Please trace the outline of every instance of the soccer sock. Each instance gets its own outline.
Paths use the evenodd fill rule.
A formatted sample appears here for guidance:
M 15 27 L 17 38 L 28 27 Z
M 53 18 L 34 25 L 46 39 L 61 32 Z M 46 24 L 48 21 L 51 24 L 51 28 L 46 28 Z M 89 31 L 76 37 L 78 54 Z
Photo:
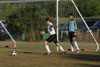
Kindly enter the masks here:
M 79 49 L 77 42 L 74 42 L 77 49 L 78 51 Z
M 61 45 L 59 48 L 62 52 L 66 52 L 65 51 Z
M 71 49 L 72 53 L 74 50 L 73 46 L 73 42 L 71 42 Z
M 59 47 L 57 46 L 56 45 L 57 51 L 59 51 Z
M 48 45 L 45 46 L 45 47 L 48 53 L 51 53 L 50 49 Z

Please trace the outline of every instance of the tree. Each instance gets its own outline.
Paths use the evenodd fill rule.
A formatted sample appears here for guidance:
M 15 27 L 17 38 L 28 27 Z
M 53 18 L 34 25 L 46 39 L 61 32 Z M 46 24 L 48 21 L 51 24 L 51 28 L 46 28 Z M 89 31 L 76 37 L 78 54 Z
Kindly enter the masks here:
M 28 39 L 31 41 L 35 40 L 39 40 L 40 38 L 40 37 L 39 33 L 40 35 L 39 31 L 42 27 L 42 26 L 46 25 L 45 24 L 43 20 L 45 20 L 46 16 L 47 18 L 46 10 L 42 8 L 42 6 L 40 4 L 36 3 L 37 4 L 32 4 L 28 5 L 30 4 L 26 5 L 27 6 L 23 9 L 19 9 L 21 10 L 19 11 L 18 12 L 13 14 L 8 17 L 10 22 L 12 22 L 10 24 L 14 27 L 12 28 L 16 30 L 13 30 L 13 32 L 20 33 L 20 34 L 24 33 L 28 35 Z
M 90 0 L 89 2 L 88 0 L 87 8 L 86 9 L 88 14 L 86 15 L 91 16 L 99 16 L 100 14 L 100 1 L 98 0 Z
M 100 12 L 100 0 L 75 0 L 75 2 L 76 2 L 79 9 L 84 17 L 90 17 L 95 16 L 99 16 Z

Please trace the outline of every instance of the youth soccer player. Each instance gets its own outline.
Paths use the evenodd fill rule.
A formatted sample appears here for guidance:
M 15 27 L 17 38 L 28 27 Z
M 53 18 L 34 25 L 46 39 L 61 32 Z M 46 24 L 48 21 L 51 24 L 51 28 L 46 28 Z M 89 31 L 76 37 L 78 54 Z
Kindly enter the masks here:
M 62 52 L 62 54 L 65 54 L 66 53 L 62 46 L 58 43 L 56 34 L 53 23 L 51 21 L 49 18 L 46 18 L 46 23 L 48 26 L 48 31 L 50 35 L 51 36 L 47 39 L 46 40 L 45 42 L 44 40 L 44 44 L 47 51 L 47 54 L 51 54 L 51 51 L 49 47 L 48 42 L 54 42 L 56 46 L 60 47 L 59 48 Z M 40 32 L 43 34 L 45 34 L 45 32 Z
M 77 52 L 79 52 L 79 50 L 80 50 L 76 41 L 75 35 L 76 37 L 77 26 L 76 22 L 74 20 L 73 14 L 69 14 L 69 17 L 68 26 L 69 38 L 71 46 L 71 51 L 74 52 L 73 44 L 74 45 L 75 45 L 77 49 Z

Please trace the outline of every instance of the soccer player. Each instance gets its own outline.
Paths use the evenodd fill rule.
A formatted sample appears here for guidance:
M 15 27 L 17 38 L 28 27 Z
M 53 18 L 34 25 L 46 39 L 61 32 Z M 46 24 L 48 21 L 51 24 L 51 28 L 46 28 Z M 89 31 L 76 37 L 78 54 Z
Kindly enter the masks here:
M 71 51 L 74 52 L 73 44 L 74 45 L 75 45 L 77 49 L 77 53 L 78 53 L 80 49 L 79 48 L 77 43 L 76 40 L 75 35 L 76 37 L 77 26 L 76 22 L 74 20 L 73 14 L 70 13 L 69 16 L 68 26 L 69 38 L 71 46 Z
M 51 51 L 48 45 L 48 42 L 54 42 L 56 46 L 60 47 L 59 48 L 62 52 L 62 54 L 65 54 L 66 53 L 62 46 L 58 43 L 56 33 L 54 27 L 54 26 L 49 18 L 46 18 L 46 23 L 48 26 L 48 31 L 50 35 L 51 36 L 47 39 L 46 40 L 45 42 L 44 40 L 44 44 L 47 51 L 47 54 L 51 54 Z M 45 34 L 45 32 L 40 32 L 43 34 Z

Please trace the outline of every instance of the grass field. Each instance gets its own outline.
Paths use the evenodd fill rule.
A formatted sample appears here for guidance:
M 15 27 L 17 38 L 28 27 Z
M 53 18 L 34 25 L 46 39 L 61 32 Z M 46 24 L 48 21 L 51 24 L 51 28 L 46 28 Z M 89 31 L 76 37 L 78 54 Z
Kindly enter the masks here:
M 3 41 L 5 42 L 0 42 L 0 67 L 100 67 L 100 51 L 96 52 L 95 51 L 96 48 L 95 43 L 91 42 L 79 42 L 80 49 L 81 48 L 89 48 L 93 51 L 85 52 L 81 51 L 79 54 L 75 53 L 70 53 L 72 52 L 68 51 L 68 47 L 69 49 L 70 47 L 68 42 L 63 42 L 61 43 L 63 47 L 64 47 L 67 52 L 66 55 L 62 55 L 60 51 L 57 52 L 56 49 L 55 45 L 51 44 L 50 43 L 50 47 L 51 49 L 53 54 L 49 55 L 44 55 L 44 54 L 46 51 L 42 43 L 43 42 L 22 42 L 18 41 L 17 44 L 17 48 L 15 49 L 7 48 L 3 47 L 7 45 L 13 45 L 9 42 L 11 41 Z M 10 54 L 12 51 L 16 51 L 18 53 L 17 56 L 10 56 Z

